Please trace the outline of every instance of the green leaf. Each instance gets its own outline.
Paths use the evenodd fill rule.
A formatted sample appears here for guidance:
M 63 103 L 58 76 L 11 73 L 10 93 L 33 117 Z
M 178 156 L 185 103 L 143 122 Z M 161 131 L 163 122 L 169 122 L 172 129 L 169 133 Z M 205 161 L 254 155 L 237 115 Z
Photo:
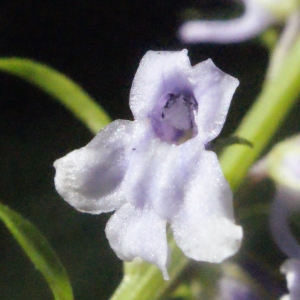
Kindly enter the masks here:
M 63 74 L 55 70 L 48 66 L 32 60 L 21 58 L 0 58 L 0 70 L 19 77 L 38 87 L 60 102 L 67 108 L 90 129 L 93 133 L 97 133 L 102 128 L 110 122 L 110 118 L 107 114 L 94 99 L 90 96 L 77 84 Z
M 233 145 L 241 145 L 253 148 L 254 146 L 252 142 L 242 137 L 236 136 L 230 136 L 226 138 L 215 139 L 217 140 L 211 142 L 213 150 L 214 151 L 218 153 L 226 147 Z
M 42 273 L 53 293 L 55 300 L 72 300 L 73 296 L 72 289 L 67 274 L 65 270 L 51 246 L 36 227 L 13 210 L 2 204 L 0 204 L 0 218 L 17 241 L 38 270 Z

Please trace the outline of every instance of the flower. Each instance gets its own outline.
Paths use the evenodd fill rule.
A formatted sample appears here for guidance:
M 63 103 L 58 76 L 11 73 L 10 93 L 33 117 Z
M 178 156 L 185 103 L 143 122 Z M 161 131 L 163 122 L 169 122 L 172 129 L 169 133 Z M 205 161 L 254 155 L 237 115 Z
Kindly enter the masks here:
M 185 43 L 198 43 L 202 42 L 225 43 L 232 43 L 244 41 L 252 38 L 260 34 L 272 25 L 285 19 L 294 12 L 298 5 L 296 1 L 292 0 L 241 0 L 245 7 L 245 11 L 243 15 L 237 18 L 224 21 L 220 20 L 221 21 L 212 20 L 214 21 L 194 20 L 185 22 L 179 29 L 179 38 Z
M 134 115 L 135 121 L 116 120 L 99 132 L 95 138 L 83 148 L 74 151 L 53 163 L 56 169 L 55 184 L 57 190 L 62 197 L 79 211 L 95 214 L 116 210 L 106 226 L 106 234 L 111 246 L 121 260 L 130 261 L 137 257 L 156 265 L 162 270 L 164 278 L 168 279 L 167 266 L 170 261 L 166 235 L 166 224 L 170 224 L 176 243 L 188 257 L 202 261 L 219 262 L 238 251 L 242 237 L 242 229 L 234 223 L 232 199 L 231 190 L 222 173 L 216 154 L 205 149 L 206 145 L 219 134 L 223 125 L 232 96 L 238 84 L 238 80 L 224 73 L 215 66 L 210 59 L 191 67 L 186 50 L 178 52 L 158 52 L 150 51 L 143 57 L 134 79 L 130 97 L 130 107 Z
M 279 299 L 284 300 L 296 300 L 300 299 L 300 260 L 294 259 L 287 259 L 281 267 L 281 272 L 286 275 L 288 289 L 290 293 L 289 295 L 285 295 Z

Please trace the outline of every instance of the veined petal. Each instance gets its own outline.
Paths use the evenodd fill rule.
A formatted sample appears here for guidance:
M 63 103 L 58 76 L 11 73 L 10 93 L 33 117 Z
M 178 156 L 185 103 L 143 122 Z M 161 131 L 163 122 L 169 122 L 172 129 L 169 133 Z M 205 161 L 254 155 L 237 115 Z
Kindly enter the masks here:
M 198 127 L 198 135 L 200 135 L 202 140 L 206 143 L 214 139 L 220 132 L 223 126 L 229 107 L 232 97 L 239 83 L 237 79 L 225 73 L 215 66 L 213 62 L 209 59 L 198 64 L 193 67 L 192 79 L 194 95 L 198 103 L 198 112 L 195 117 L 195 121 Z
M 240 246 L 242 235 L 242 230 L 240 226 L 235 225 L 233 217 L 233 212 L 232 195 L 228 184 L 223 176 L 215 153 L 203 150 L 201 160 L 197 163 L 198 171 L 197 175 L 192 178 L 186 190 L 185 198 L 179 211 L 171 220 L 171 227 L 173 230 L 175 240 L 184 253 L 189 257 L 198 260 L 212 262 L 220 262 L 237 252 Z
M 117 209 L 125 200 L 120 185 L 127 170 L 126 155 L 125 151 L 130 140 L 130 136 L 132 129 L 132 121 L 118 120 L 110 124 L 98 133 L 92 141 L 83 148 L 73 151 L 65 156 L 55 161 L 54 165 L 56 169 L 55 181 L 55 185 L 58 192 L 64 199 L 78 210 L 84 212 L 96 214 L 103 212 L 107 212 Z
M 130 96 L 130 107 L 133 113 L 135 119 L 147 118 L 151 112 L 152 112 L 158 107 L 162 108 L 165 104 L 164 99 L 165 94 L 171 93 L 175 94 L 179 94 L 186 90 L 190 90 L 190 84 L 188 80 L 188 75 L 190 71 L 191 67 L 189 59 L 186 50 L 172 52 L 166 51 L 148 51 L 141 60 L 139 67 L 134 78 Z
M 107 223 L 106 230 L 106 234 L 109 241 L 110 245 L 120 259 L 127 261 L 131 261 L 137 257 L 154 264 L 162 271 L 164 279 L 168 281 L 169 277 L 167 272 L 168 254 L 168 250 L 166 234 L 166 222 L 162 219 L 148 206 L 142 209 L 136 208 L 128 203 L 117 210 Z

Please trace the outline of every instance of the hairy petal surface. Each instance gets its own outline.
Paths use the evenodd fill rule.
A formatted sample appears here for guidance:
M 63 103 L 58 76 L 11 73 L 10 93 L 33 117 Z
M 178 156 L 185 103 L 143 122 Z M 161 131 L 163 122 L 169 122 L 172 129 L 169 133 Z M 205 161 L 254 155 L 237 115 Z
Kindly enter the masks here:
M 168 256 L 168 250 L 166 232 L 166 222 L 162 219 L 148 206 L 146 206 L 142 209 L 136 208 L 128 203 L 117 210 L 107 223 L 106 230 L 106 234 L 109 241 L 110 245 L 120 259 L 127 261 L 131 261 L 137 257 L 154 264 L 161 269 L 165 280 L 170 279 L 167 272 Z
M 204 148 L 202 141 L 196 137 L 185 142 L 180 145 L 169 144 L 154 136 L 148 122 L 148 127 L 137 123 L 137 127 L 134 131 L 133 140 L 137 141 L 133 152 L 132 150 L 128 164 L 128 170 L 124 178 L 122 189 L 128 202 L 130 202 L 133 206 L 141 208 L 147 204 L 151 205 L 157 214 L 164 219 L 170 220 L 172 216 L 178 212 L 187 192 L 186 190 L 189 186 L 190 181 L 198 174 L 198 161 L 201 159 Z
M 228 111 L 232 97 L 239 83 L 237 79 L 225 73 L 215 66 L 213 62 L 209 59 L 196 65 L 193 68 L 191 80 L 193 84 L 194 95 L 198 103 L 198 112 L 196 115 L 195 120 L 198 127 L 198 135 L 202 135 L 204 143 L 208 142 L 218 136 L 224 124 Z
M 130 138 L 130 134 L 132 130 L 132 121 L 118 120 L 110 124 L 98 133 L 91 142 L 81 149 L 75 150 L 63 157 L 55 161 L 54 165 L 56 169 L 55 182 L 56 189 L 65 200 L 79 211 L 97 214 L 103 212 L 108 212 L 116 209 L 125 201 L 123 193 L 120 186 L 126 172 L 127 161 L 126 152 Z
M 215 153 L 203 150 L 201 160 L 197 161 L 198 173 L 189 183 L 189 185 L 186 189 L 187 193 L 179 212 L 171 219 L 171 227 L 173 230 L 175 239 L 178 245 L 187 256 L 196 260 L 212 262 L 219 262 L 236 253 L 240 245 L 242 237 L 242 230 L 240 226 L 235 225 L 233 217 L 233 212 L 232 195 L 228 184 L 223 176 Z

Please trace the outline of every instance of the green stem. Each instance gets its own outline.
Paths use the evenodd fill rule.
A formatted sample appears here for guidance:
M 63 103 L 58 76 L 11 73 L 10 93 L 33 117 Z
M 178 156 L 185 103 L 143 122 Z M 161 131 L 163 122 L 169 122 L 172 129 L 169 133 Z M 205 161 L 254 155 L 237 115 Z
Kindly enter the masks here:
M 276 47 L 273 52 L 271 62 L 270 60 L 267 76 L 267 78 L 271 79 L 277 74 L 277 69 L 281 67 L 283 61 L 288 53 L 290 48 L 294 43 L 298 36 L 300 31 L 300 11 L 299 9 L 293 13 L 287 20 L 283 31 L 280 37 Z
M 297 99 L 300 91 L 300 36 L 283 62 L 281 67 L 273 79 L 266 81 L 263 89 L 259 97 L 243 120 L 235 134 L 252 142 L 255 148 L 239 146 L 238 145 L 229 147 L 222 153 L 220 160 L 224 174 L 233 189 L 236 190 L 242 181 L 251 165 L 259 156 L 279 127 Z
M 254 149 L 239 145 L 228 147 L 223 153 L 220 160 L 223 170 L 233 189 L 236 190 L 241 183 L 246 174 L 248 169 L 255 160 L 261 153 L 282 122 L 284 118 L 292 107 L 300 91 L 300 36 L 283 62 L 277 74 L 272 80 L 266 81 L 263 90 L 255 103 L 242 122 L 235 134 L 254 143 Z M 169 268 L 170 277 L 170 281 L 166 282 L 163 280 L 159 270 L 155 267 L 143 263 L 139 266 L 133 264 L 131 268 L 126 267 L 124 279 L 110 300 L 121 300 L 125 299 L 136 300 L 159 299 L 171 285 L 187 265 L 188 259 L 183 255 L 174 242 L 171 242 L 172 256 L 172 262 Z
M 21 58 L 0 58 L 0 70 L 19 77 L 36 86 L 53 97 L 61 103 L 67 108 L 90 129 L 93 133 L 97 133 L 99 130 L 110 122 L 109 117 L 96 101 L 86 92 L 81 87 L 75 83 L 65 75 L 43 64 L 32 60 Z

